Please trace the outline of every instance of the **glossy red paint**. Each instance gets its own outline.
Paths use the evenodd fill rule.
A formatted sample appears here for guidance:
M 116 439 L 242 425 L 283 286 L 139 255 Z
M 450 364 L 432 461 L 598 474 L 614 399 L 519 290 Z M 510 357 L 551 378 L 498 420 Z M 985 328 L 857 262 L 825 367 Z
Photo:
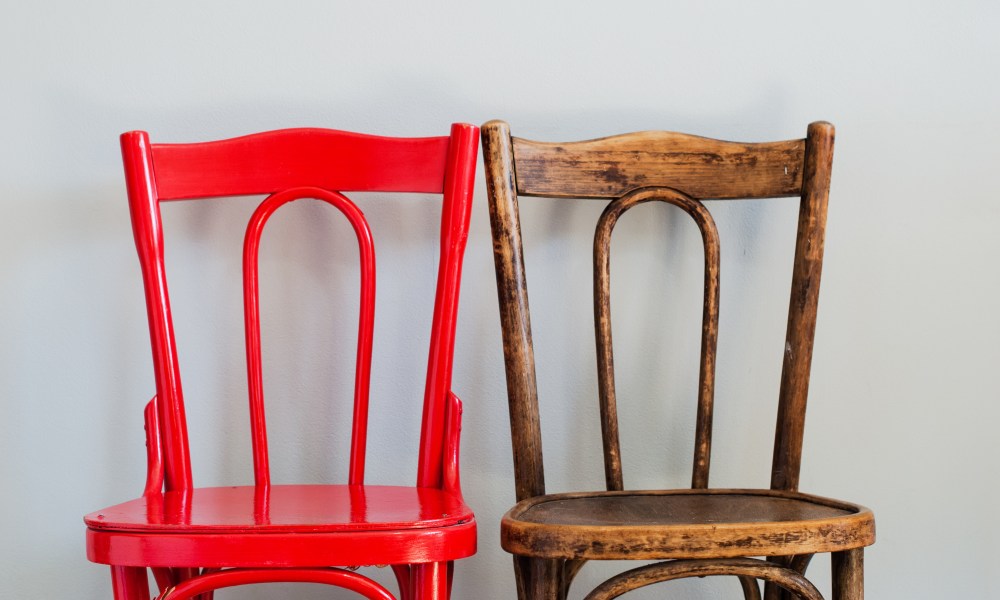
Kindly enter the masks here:
M 260 133 L 220 141 L 191 144 L 157 144 L 153 146 L 157 169 L 157 199 L 164 200 L 267 194 L 294 187 L 309 186 L 338 191 L 377 191 L 443 193 L 447 170 L 462 166 L 446 162 L 465 151 L 453 146 L 454 137 L 394 138 L 320 129 L 290 129 Z M 142 133 L 133 131 L 123 137 Z
M 265 568 L 338 565 L 342 566 L 393 565 L 414 566 L 432 561 L 445 563 L 467 557 L 475 552 L 476 526 L 474 520 L 457 525 L 410 530 L 356 531 L 308 533 L 288 532 L 257 534 L 251 532 L 235 533 L 161 533 L 87 529 L 88 558 L 94 562 L 132 567 L 217 567 Z
M 148 568 L 164 598 L 210 600 L 213 589 L 273 581 L 305 581 L 347 587 L 369 598 L 392 598 L 384 588 L 363 576 L 329 567 L 390 564 L 400 586 L 400 600 L 444 599 L 449 597 L 453 561 L 476 552 L 476 519 L 462 499 L 458 467 L 462 406 L 450 388 L 461 264 L 468 232 L 479 128 L 456 123 L 448 136 L 425 138 L 391 138 L 320 129 L 282 130 L 199 144 L 151 144 L 145 132 L 128 132 L 121 137 L 130 210 L 145 290 L 157 393 L 145 408 L 148 476 L 142 497 L 86 515 L 88 559 L 111 566 L 113 590 L 117 600 L 148 600 Z M 285 203 L 311 197 L 330 204 L 349 220 L 357 236 L 361 259 L 361 292 L 349 481 L 347 485 L 270 485 L 261 362 L 257 259 L 261 233 L 271 215 Z M 160 209 L 161 201 L 269 193 L 251 218 L 244 243 L 244 296 L 247 358 L 255 482 L 251 487 L 194 488 L 183 399 L 167 286 Z M 375 291 L 375 256 L 370 229 L 362 213 L 342 191 L 420 192 L 442 194 L 441 252 L 430 344 L 416 482 L 414 487 L 364 485 L 364 476 Z
M 190 492 L 165 492 L 146 496 L 107 508 L 85 517 L 87 525 L 100 530 L 177 532 L 252 532 L 256 533 L 390 530 L 404 528 L 446 527 L 472 521 L 473 515 L 457 493 L 441 489 L 398 486 L 352 485 L 276 485 L 269 488 L 253 486 L 197 488 Z
M 251 218 L 245 236 L 243 266 L 245 278 L 244 304 L 246 343 L 255 479 L 256 486 L 270 486 L 264 404 L 260 333 L 258 259 L 260 241 L 264 226 L 277 209 L 288 202 L 304 198 L 313 198 L 324 201 L 338 209 L 351 223 L 359 243 L 361 281 L 360 310 L 356 365 L 354 405 L 349 481 L 351 485 L 363 484 L 368 415 L 368 406 L 374 322 L 375 280 L 375 256 L 371 230 L 360 209 L 344 195 L 316 187 L 295 187 L 275 193 L 262 202 Z

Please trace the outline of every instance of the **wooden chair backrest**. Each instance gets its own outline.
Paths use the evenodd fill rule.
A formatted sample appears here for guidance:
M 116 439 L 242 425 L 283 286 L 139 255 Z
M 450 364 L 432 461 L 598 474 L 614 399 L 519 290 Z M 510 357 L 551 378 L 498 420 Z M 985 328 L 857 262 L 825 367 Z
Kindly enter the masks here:
M 834 126 L 823 122 L 810 124 L 805 139 L 767 143 L 734 143 L 669 132 L 640 132 L 581 142 L 545 143 L 511 137 L 507 123 L 493 120 L 482 127 L 482 135 L 503 336 L 518 501 L 545 493 L 536 379 L 518 207 L 518 195 L 611 200 L 598 223 L 595 239 L 595 316 L 598 356 L 598 374 L 607 489 L 623 489 L 612 359 L 608 281 L 610 235 L 618 216 L 633 206 L 655 200 L 679 206 L 697 222 L 705 244 L 705 292 L 700 373 L 692 487 L 707 488 L 710 460 L 718 316 L 719 250 L 714 221 L 701 202 L 708 200 L 797 196 L 801 197 L 770 485 L 773 489 L 796 490 L 798 486 L 806 403 L 815 326 L 834 138 Z

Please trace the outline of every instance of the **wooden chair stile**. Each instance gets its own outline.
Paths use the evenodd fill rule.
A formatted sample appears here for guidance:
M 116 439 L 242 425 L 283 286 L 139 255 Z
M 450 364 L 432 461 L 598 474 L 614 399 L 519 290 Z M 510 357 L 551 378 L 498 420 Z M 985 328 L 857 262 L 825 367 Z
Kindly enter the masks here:
M 507 123 L 492 120 L 481 127 L 493 240 L 510 413 L 517 503 L 501 520 L 501 545 L 513 555 L 518 596 L 522 600 L 565 600 L 576 573 L 589 560 L 658 560 L 612 577 L 587 594 L 587 600 L 606 600 L 643 586 L 674 579 L 712 575 L 737 576 L 745 599 L 760 600 L 762 579 L 765 600 L 795 598 L 822 600 L 822 595 L 804 575 L 813 554 L 832 553 L 833 600 L 863 599 L 863 548 L 875 542 L 872 511 L 854 504 L 798 492 L 805 412 L 814 337 L 834 139 L 833 125 L 821 122 L 810 124 L 805 139 L 766 143 L 734 143 L 669 132 L 648 131 L 579 142 L 547 143 L 512 137 Z M 610 240 L 615 223 L 627 209 L 653 200 L 678 206 L 697 223 L 704 243 L 705 272 L 694 452 L 691 489 L 629 491 L 623 481 L 614 375 L 610 303 Z M 709 487 L 719 306 L 720 262 L 719 236 L 706 201 L 800 196 L 800 205 L 770 482 L 766 489 L 714 489 Z M 518 196 L 604 200 L 608 203 L 596 226 L 594 242 L 594 304 L 599 405 L 607 492 L 546 493 L 535 367 L 518 202 Z

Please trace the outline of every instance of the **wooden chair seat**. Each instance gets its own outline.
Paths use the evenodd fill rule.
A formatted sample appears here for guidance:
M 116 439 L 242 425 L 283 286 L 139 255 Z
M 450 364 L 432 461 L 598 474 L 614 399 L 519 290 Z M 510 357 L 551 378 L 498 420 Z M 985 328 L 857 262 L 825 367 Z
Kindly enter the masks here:
M 85 516 L 88 529 L 88 556 L 92 561 L 109 564 L 168 566 L 206 566 L 201 555 L 189 565 L 183 564 L 184 546 L 197 542 L 200 554 L 226 555 L 226 566 L 252 566 L 265 559 L 273 566 L 291 567 L 319 564 L 364 564 L 407 563 L 433 547 L 435 554 L 453 560 L 470 556 L 475 552 L 475 516 L 457 493 L 440 489 L 397 486 L 279 485 L 263 496 L 253 486 L 197 488 L 187 497 L 181 492 L 159 493 L 122 503 Z M 237 548 L 239 559 L 230 552 L 222 552 L 223 548 Z M 212 543 L 219 546 L 217 554 L 205 548 Z
M 515 554 L 542 558 L 581 559 L 593 560 L 726 558 L 748 556 L 771 556 L 842 551 L 867 546 L 874 542 L 874 518 L 872 512 L 863 506 L 805 494 L 774 490 L 703 489 L 699 490 L 614 491 L 554 494 L 531 498 L 517 504 L 502 518 L 501 542 L 504 549 Z

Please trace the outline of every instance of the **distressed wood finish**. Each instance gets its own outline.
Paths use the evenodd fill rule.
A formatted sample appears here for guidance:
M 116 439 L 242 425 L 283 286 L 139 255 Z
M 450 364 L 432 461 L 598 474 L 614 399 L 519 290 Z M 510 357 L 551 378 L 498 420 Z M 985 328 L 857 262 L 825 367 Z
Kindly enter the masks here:
M 780 565 L 785 566 L 801 574 L 805 573 L 814 555 L 812 554 L 802 554 L 791 556 L 782 556 L 770 557 L 770 561 Z M 786 590 L 782 589 L 771 582 L 766 582 L 765 587 L 764 596 L 763 600 L 794 600 L 793 596 Z
M 519 599 L 565 600 L 573 578 L 587 560 L 624 559 L 669 560 L 614 576 L 587 596 L 588 600 L 608 600 L 638 587 L 685 576 L 735 575 L 747 600 L 761 600 L 757 579 L 764 581 L 766 600 L 823 598 L 803 576 L 813 553 L 833 553 L 833 600 L 862 599 L 862 548 L 875 542 L 873 512 L 855 504 L 798 493 L 804 422 L 821 271 L 834 133 L 830 123 L 811 123 L 805 139 L 770 143 L 742 144 L 667 132 L 641 132 L 582 142 L 548 143 L 512 138 L 507 123 L 493 120 L 482 127 L 482 135 L 503 338 L 518 504 L 504 516 L 501 526 L 502 547 L 513 553 Z M 692 489 L 628 492 L 623 480 L 617 416 L 610 303 L 610 240 L 616 220 L 629 208 L 648 201 L 664 201 L 682 208 L 699 226 L 704 242 L 705 270 L 701 354 Z M 800 196 L 800 208 L 769 490 L 708 490 L 720 276 L 718 233 L 703 200 Z M 594 242 L 594 283 L 599 399 L 607 491 L 545 495 L 540 420 L 517 195 L 610 200 L 596 227 Z M 748 560 L 747 556 L 772 556 L 768 561 Z
M 704 488 L 708 485 L 718 324 L 720 256 L 718 232 L 711 215 L 702 203 L 670 188 L 642 188 L 609 203 L 598 222 L 594 244 L 594 303 L 600 408 L 605 458 L 606 485 L 608 490 L 624 490 L 620 451 L 613 360 L 610 299 L 610 247 L 613 228 L 622 214 L 634 206 L 651 201 L 662 201 L 679 207 L 691 216 L 698 226 L 703 238 L 705 262 L 705 279 L 695 452 L 691 487 Z
M 824 248 L 824 238 L 833 153 L 834 129 L 831 124 L 820 122 L 809 125 L 806 142 L 805 173 L 802 188 L 782 375 L 780 389 L 771 484 L 772 489 L 797 490 L 798 486 L 804 428 L 804 421 L 812 355 Z
M 707 490 L 680 490 L 564 493 L 537 497 L 520 502 L 503 517 L 501 524 L 501 545 L 507 552 L 553 559 L 622 560 L 691 559 L 834 552 L 869 545 L 874 542 L 874 521 L 871 511 L 861 506 L 831 499 L 784 491 L 711 489 Z
M 738 575 L 737 577 L 744 595 L 744 600 L 761 600 L 761 592 L 756 578 L 746 575 Z
M 566 143 L 548 143 L 512 138 L 513 152 L 518 174 L 516 188 L 520 195 L 577 198 L 617 198 L 637 188 L 663 186 L 679 189 L 698 199 L 724 199 L 776 197 L 798 195 L 802 184 L 803 144 L 801 140 L 756 144 L 735 143 L 670 132 L 646 131 L 586 141 Z
M 863 600 L 864 596 L 863 585 L 863 547 L 832 554 L 833 600 Z
M 616 598 L 629 591 L 652 584 L 682 578 L 737 574 L 742 582 L 759 578 L 771 582 L 797 594 L 801 600 L 824 600 L 819 591 L 799 573 L 765 561 L 745 558 L 741 559 L 709 560 L 688 561 L 682 560 L 648 565 L 631 570 L 611 578 L 593 590 L 584 600 L 609 600 Z M 757 598 L 760 594 L 744 587 L 746 598 Z
M 483 153 L 486 158 L 485 171 L 495 257 L 497 285 L 501 293 L 500 312 L 502 329 L 514 459 L 517 500 L 521 500 L 545 493 L 541 435 L 528 299 L 521 240 L 519 215 L 509 129 L 506 123 L 495 121 L 482 130 Z

